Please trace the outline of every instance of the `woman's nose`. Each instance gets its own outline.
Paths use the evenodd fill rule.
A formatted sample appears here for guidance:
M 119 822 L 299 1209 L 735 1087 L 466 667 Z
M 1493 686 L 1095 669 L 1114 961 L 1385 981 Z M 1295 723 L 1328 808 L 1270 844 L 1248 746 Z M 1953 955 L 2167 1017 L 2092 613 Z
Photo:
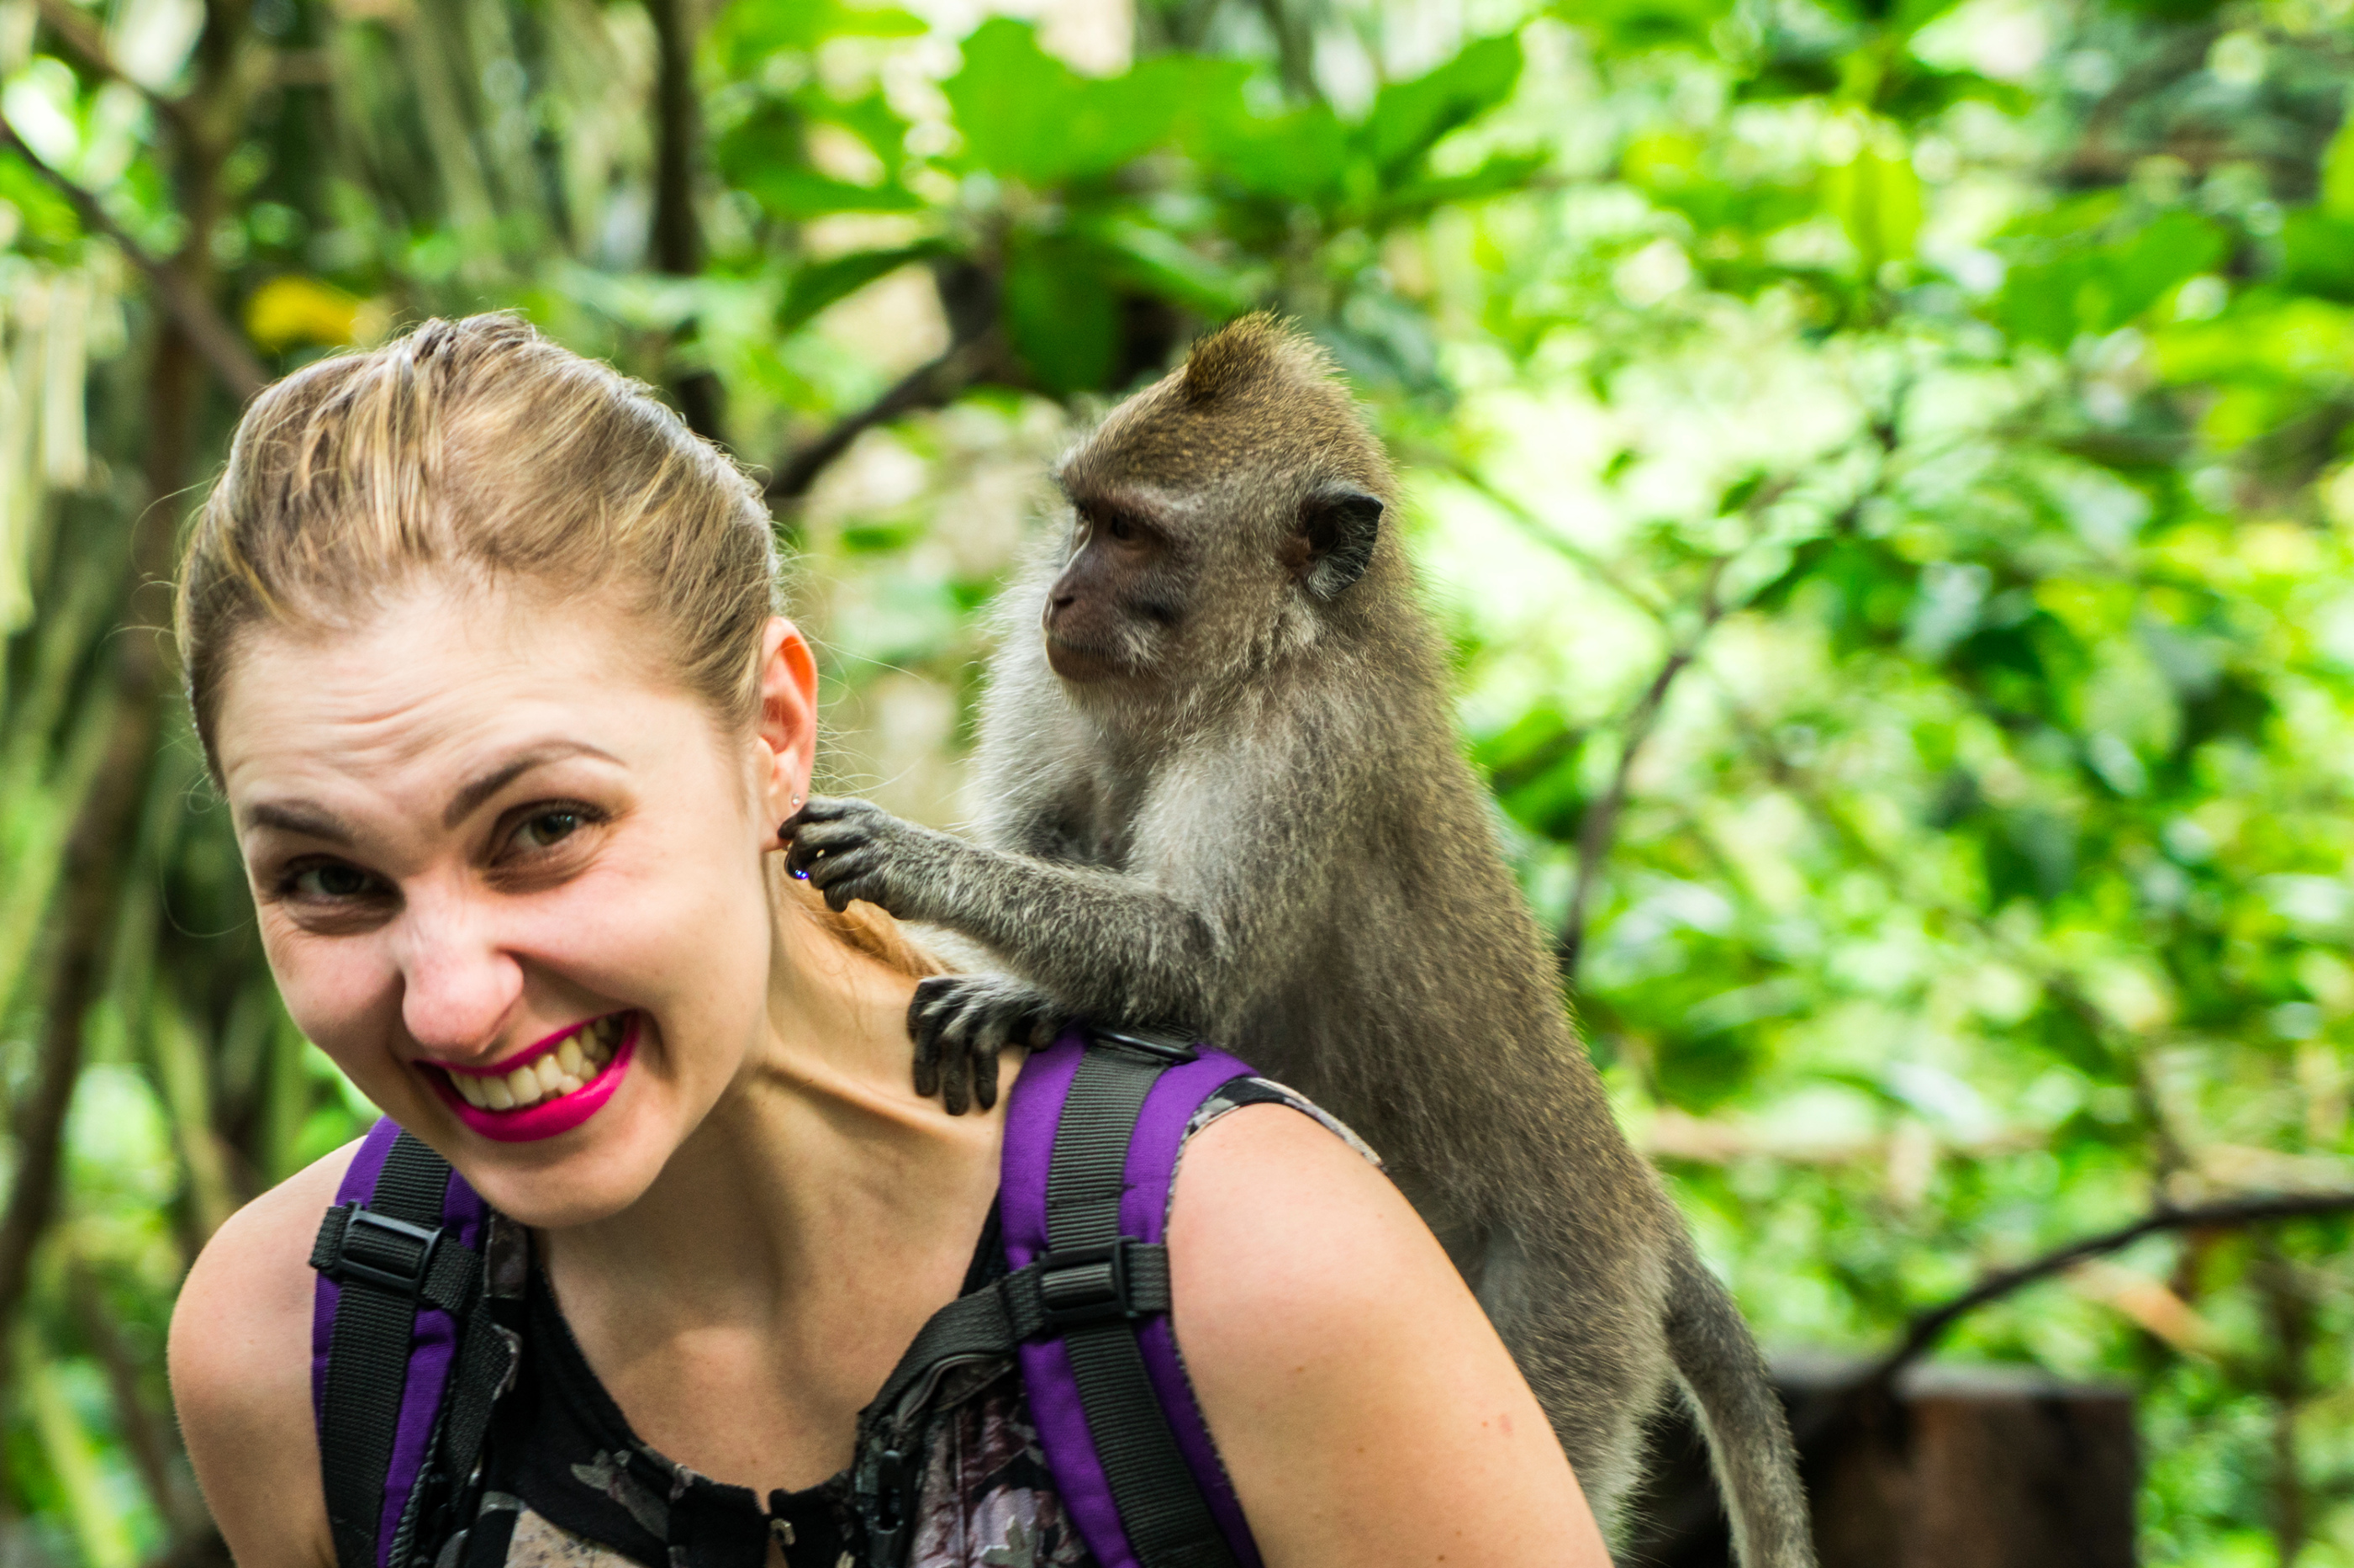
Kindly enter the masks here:
M 456 1057 L 494 1050 L 520 996 L 523 981 L 520 965 L 500 940 L 495 914 L 485 900 L 450 891 L 418 889 L 411 892 L 401 913 L 398 956 L 403 986 L 402 1011 L 407 1032 L 418 1044 L 437 1054 Z

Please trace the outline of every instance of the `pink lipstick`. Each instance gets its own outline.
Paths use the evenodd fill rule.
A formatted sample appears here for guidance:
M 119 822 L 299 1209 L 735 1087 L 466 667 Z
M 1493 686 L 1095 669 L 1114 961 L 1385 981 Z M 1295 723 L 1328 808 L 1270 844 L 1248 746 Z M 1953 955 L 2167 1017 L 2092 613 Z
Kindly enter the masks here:
M 619 1086 L 632 1060 L 642 1016 L 633 1012 L 603 1016 L 567 1029 L 489 1068 L 471 1068 L 435 1063 L 426 1075 L 439 1096 L 465 1126 L 491 1139 L 507 1142 L 535 1141 L 573 1129 L 599 1111 Z

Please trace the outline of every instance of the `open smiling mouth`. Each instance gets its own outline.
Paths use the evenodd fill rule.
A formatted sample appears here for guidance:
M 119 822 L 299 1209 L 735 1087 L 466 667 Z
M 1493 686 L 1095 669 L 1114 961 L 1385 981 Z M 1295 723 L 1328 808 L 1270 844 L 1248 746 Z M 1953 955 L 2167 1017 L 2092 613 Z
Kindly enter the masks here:
M 632 1011 L 590 1020 L 546 1041 L 492 1073 L 440 1064 L 424 1064 L 429 1082 L 460 1119 L 475 1131 L 500 1141 L 536 1140 L 577 1127 L 604 1106 L 629 1068 L 640 1032 L 640 1016 Z

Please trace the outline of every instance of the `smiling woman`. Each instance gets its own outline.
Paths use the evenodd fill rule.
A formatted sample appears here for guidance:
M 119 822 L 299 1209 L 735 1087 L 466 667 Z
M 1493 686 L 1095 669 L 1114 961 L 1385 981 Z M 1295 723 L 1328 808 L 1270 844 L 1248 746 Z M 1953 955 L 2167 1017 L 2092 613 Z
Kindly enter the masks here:
M 306 1265 L 323 1213 L 390 1142 L 390 1127 L 268 1192 L 216 1234 L 184 1287 L 170 1350 L 182 1423 L 207 1498 L 244 1568 L 407 1563 L 926 1568 L 1097 1563 L 1048 1471 L 1014 1357 L 968 1355 L 902 1398 L 912 1513 L 886 1531 L 850 1506 L 866 1409 L 927 1320 L 994 1278 L 1002 1118 L 952 1116 L 912 1090 L 905 1016 L 917 980 L 938 967 L 869 906 L 837 915 L 782 873 L 776 828 L 805 798 L 815 747 L 814 668 L 806 642 L 777 611 L 777 564 L 757 489 L 642 389 L 495 316 L 428 325 L 388 347 L 315 365 L 256 399 L 188 547 L 178 628 L 199 735 L 239 839 L 270 965 L 292 1018 L 405 1133 L 435 1186 L 488 1204 L 485 1271 L 514 1308 L 504 1367 L 463 1391 L 488 1426 L 478 1466 L 429 1482 L 445 1504 L 421 1539 L 378 1491 L 330 1519 L 341 1321 Z M 1166 1221 L 1169 1327 L 1258 1554 L 1271 1565 L 1604 1562 L 1599 1539 L 1537 1405 L 1437 1245 L 1381 1175 L 1286 1090 L 1233 1077 L 1187 1122 Z

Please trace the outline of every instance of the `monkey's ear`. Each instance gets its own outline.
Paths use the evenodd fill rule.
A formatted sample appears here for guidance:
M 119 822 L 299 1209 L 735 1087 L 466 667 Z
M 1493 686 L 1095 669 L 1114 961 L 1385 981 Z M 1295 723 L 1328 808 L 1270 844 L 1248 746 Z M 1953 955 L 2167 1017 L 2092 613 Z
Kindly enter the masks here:
M 1360 578 L 1369 566 L 1378 536 L 1384 504 L 1378 498 L 1349 486 L 1332 485 L 1317 489 L 1302 503 L 1299 519 L 1300 536 L 1305 545 L 1302 584 L 1320 599 L 1331 600 Z

